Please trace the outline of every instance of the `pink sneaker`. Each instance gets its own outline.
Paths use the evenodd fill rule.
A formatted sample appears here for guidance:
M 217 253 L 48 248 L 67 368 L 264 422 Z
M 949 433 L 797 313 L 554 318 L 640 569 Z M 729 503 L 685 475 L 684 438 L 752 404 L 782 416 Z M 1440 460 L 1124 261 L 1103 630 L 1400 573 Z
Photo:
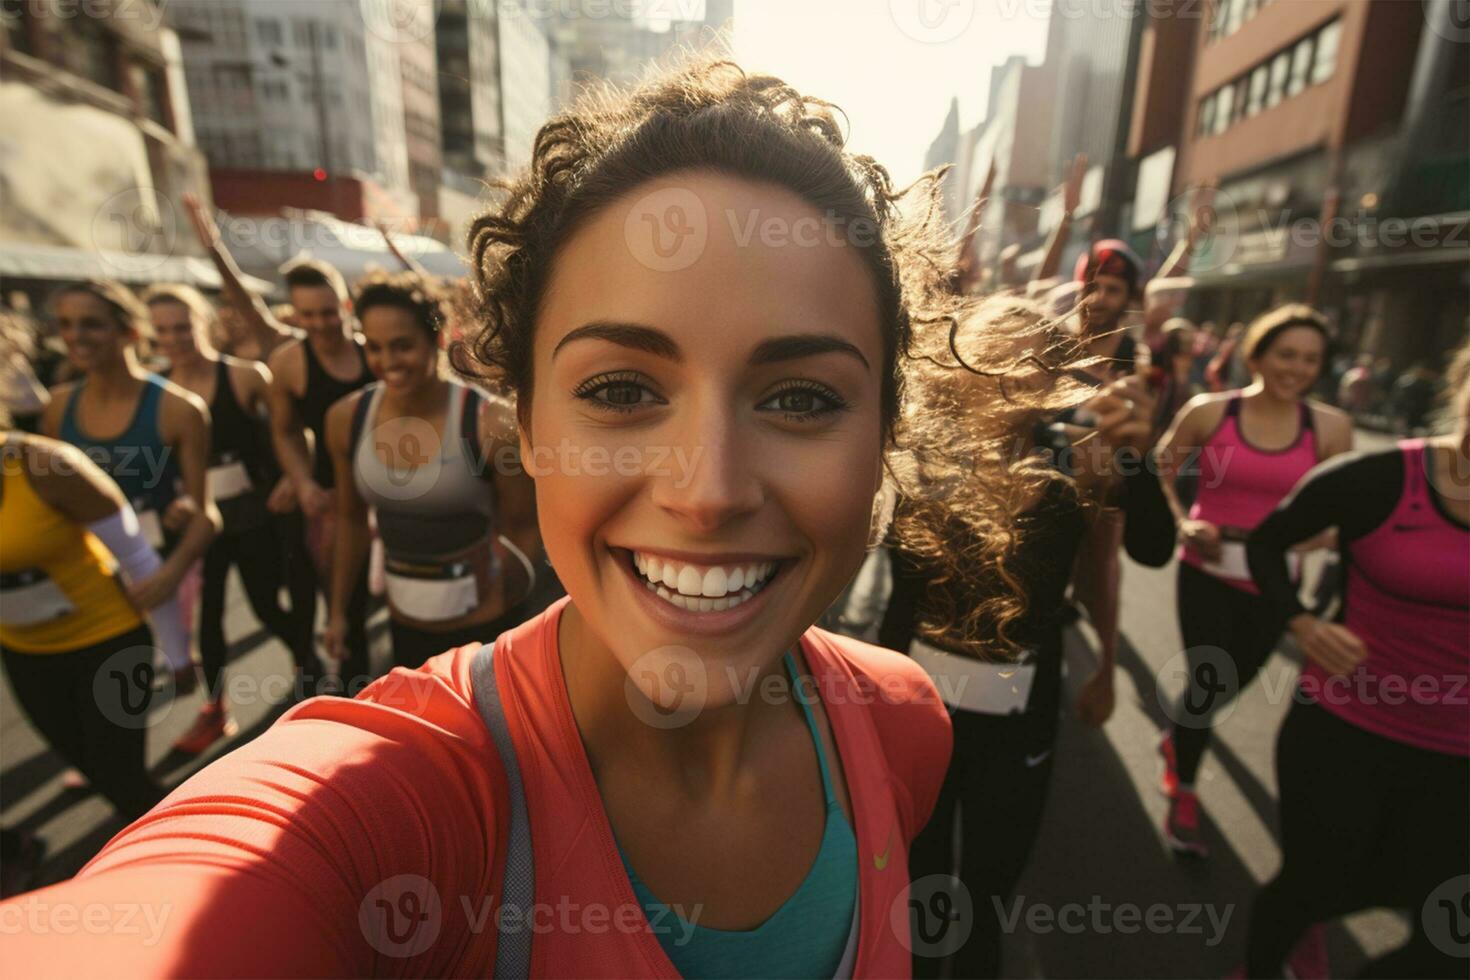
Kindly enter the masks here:
M 1172 734 L 1172 730 L 1166 729 L 1159 740 L 1158 748 L 1161 758 L 1161 769 L 1159 785 L 1160 791 L 1167 797 L 1173 797 L 1178 788 L 1178 780 L 1176 766 L 1176 756 Z
M 1289 956 L 1286 965 L 1286 975 L 1294 980 L 1327 980 L 1331 977 L 1324 926 L 1319 923 L 1311 926 L 1304 932 Z
M 1200 827 L 1200 805 L 1197 795 L 1193 790 L 1177 789 L 1171 800 L 1164 827 L 1166 840 L 1176 854 L 1202 858 L 1208 856 L 1208 847 L 1204 842 Z
M 175 751 L 190 755 L 199 755 L 220 738 L 232 737 L 238 733 L 238 723 L 230 717 L 223 703 L 206 702 L 188 731 L 175 742 L 173 747 Z

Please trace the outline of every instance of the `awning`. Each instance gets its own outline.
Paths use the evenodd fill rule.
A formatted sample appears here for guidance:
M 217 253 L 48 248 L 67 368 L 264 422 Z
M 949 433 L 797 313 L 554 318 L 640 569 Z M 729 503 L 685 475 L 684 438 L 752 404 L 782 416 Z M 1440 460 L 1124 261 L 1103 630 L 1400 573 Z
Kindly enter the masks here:
M 1401 269 L 1453 263 L 1470 264 L 1470 248 L 1439 248 L 1410 252 L 1403 254 L 1389 254 L 1339 259 L 1330 264 L 1333 272 L 1351 273 L 1387 269 Z
M 95 249 L 87 250 L 63 246 L 27 243 L 0 243 L 0 277 L 57 281 L 77 281 L 89 279 L 113 279 L 129 284 L 182 283 L 208 290 L 219 290 L 222 284 L 219 274 L 209 260 L 192 256 L 174 256 L 152 253 L 130 253 Z M 270 297 L 275 291 L 275 286 L 269 281 L 245 275 L 244 284 L 251 290 Z

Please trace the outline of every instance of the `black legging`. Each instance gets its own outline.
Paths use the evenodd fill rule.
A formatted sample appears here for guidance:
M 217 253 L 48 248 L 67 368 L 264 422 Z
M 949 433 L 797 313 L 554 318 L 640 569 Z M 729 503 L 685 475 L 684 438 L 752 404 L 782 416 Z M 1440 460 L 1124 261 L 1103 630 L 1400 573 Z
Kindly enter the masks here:
M 150 629 L 142 626 L 106 641 L 67 652 L 35 654 L 0 647 L 0 655 L 19 704 L 36 729 L 66 762 L 80 771 L 123 817 L 132 820 L 142 815 L 162 798 L 163 792 L 146 769 L 146 741 L 152 697 L 154 643 Z
M 1177 583 L 1177 598 L 1179 622 L 1188 664 L 1187 688 L 1174 709 L 1173 737 L 1179 783 L 1192 785 L 1210 738 L 1214 715 L 1252 681 L 1275 647 L 1285 626 L 1283 616 L 1261 596 L 1237 589 L 1188 563 L 1180 562 Z M 1232 662 L 1235 676 L 1232 680 L 1221 668 Z
M 349 598 L 347 610 L 346 657 L 336 668 L 342 683 L 341 689 L 319 690 L 319 661 L 309 652 L 314 650 L 317 594 L 321 592 L 324 601 L 329 601 L 330 582 L 319 577 L 307 541 L 307 522 L 298 510 L 280 516 L 278 526 L 287 551 L 284 556 L 293 602 L 298 595 L 302 596 L 304 615 L 292 618 L 299 639 L 287 645 L 294 651 L 307 651 L 305 658 L 297 661 L 298 668 L 305 674 L 306 695 L 333 693 L 354 696 L 371 681 L 367 627 L 369 611 L 368 571 L 366 562 Z
M 1041 824 L 1041 817 L 1049 789 L 1059 719 L 1061 632 L 1058 627 L 1039 661 L 1026 712 L 1013 715 L 990 715 L 961 710 L 952 711 L 954 750 L 931 819 L 910 847 L 910 881 L 957 872 L 952 839 L 957 818 L 962 831 L 957 869 L 959 882 L 968 893 L 973 920 L 969 939 L 952 954 L 950 976 L 965 978 L 1000 977 L 1003 927 L 1000 909 L 1008 904 L 1025 867 Z M 917 978 L 939 977 L 944 958 L 926 956 L 916 949 L 912 974 Z
M 1431 893 L 1454 877 L 1470 874 L 1470 758 L 1421 749 L 1368 732 L 1341 719 L 1314 703 L 1295 702 L 1278 736 L 1276 750 L 1283 862 L 1276 876 L 1260 892 L 1251 911 L 1247 966 L 1251 977 L 1279 977 L 1284 958 L 1310 925 L 1372 907 L 1406 909 L 1414 926 L 1409 943 L 1369 964 L 1361 975 L 1389 977 L 1466 977 L 1466 960 L 1451 955 L 1452 946 L 1465 946 L 1466 915 L 1463 888 L 1446 908 L 1424 906 Z M 1433 925 L 1441 931 L 1439 947 L 1425 927 L 1424 914 L 1448 916 Z
M 223 699 L 222 678 L 228 655 L 224 629 L 226 583 L 230 566 L 237 566 L 248 601 L 258 621 L 287 646 L 297 667 L 311 673 L 317 664 L 313 651 L 313 620 L 315 609 L 315 584 L 309 561 L 286 561 L 283 545 L 292 531 L 291 521 L 276 517 L 270 524 L 255 531 L 220 535 L 211 544 L 204 559 L 199 635 L 202 663 L 208 690 L 216 701 Z M 291 608 L 282 610 L 279 600 L 279 585 L 284 578 L 290 594 Z

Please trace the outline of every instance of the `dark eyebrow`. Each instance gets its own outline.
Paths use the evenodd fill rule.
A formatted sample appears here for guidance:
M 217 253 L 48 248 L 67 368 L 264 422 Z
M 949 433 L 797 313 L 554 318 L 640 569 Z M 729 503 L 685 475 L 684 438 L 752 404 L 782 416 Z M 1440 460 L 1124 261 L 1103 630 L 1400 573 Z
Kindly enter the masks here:
M 757 345 L 750 358 L 750 364 L 761 365 L 826 353 L 844 353 L 856 357 L 866 368 L 870 366 L 867 360 L 854 345 L 835 336 L 823 334 L 800 334 L 772 338 Z
M 662 331 L 644 325 L 596 320 L 568 332 L 557 344 L 552 353 L 553 361 L 563 347 L 578 339 L 600 339 L 623 346 L 657 355 L 679 363 L 683 361 L 683 353 L 675 341 Z M 826 353 L 845 353 L 857 358 L 867 368 L 870 363 L 852 343 L 831 335 L 821 334 L 798 334 L 768 339 L 758 344 L 748 361 L 753 365 L 763 365 Z
M 676 343 L 666 334 L 654 328 L 636 324 L 601 321 L 595 321 L 569 331 L 557 344 L 552 353 L 553 361 L 562 348 L 575 340 L 584 339 L 601 339 L 623 346 L 657 355 L 679 363 L 683 360 L 682 352 Z

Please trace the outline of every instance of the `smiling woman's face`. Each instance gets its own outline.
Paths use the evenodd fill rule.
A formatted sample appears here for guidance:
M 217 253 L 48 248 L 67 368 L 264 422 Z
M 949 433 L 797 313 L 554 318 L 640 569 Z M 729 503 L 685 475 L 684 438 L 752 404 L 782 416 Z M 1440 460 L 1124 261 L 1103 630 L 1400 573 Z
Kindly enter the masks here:
M 833 242 L 835 235 L 809 233 L 822 215 L 789 190 L 710 173 L 672 175 L 644 185 L 599 212 L 560 248 L 536 325 L 532 406 L 521 457 L 535 479 L 540 525 L 548 555 L 569 595 L 579 635 L 613 655 L 652 699 L 663 700 L 649 678 L 668 678 L 667 665 L 692 653 L 706 672 L 708 708 L 731 700 L 730 678 L 743 682 L 793 644 L 837 596 L 861 564 L 874 495 L 880 483 L 882 342 L 872 277 L 855 248 Z M 669 188 L 699 198 L 709 234 L 698 259 L 680 270 L 658 271 L 638 244 L 640 200 Z

